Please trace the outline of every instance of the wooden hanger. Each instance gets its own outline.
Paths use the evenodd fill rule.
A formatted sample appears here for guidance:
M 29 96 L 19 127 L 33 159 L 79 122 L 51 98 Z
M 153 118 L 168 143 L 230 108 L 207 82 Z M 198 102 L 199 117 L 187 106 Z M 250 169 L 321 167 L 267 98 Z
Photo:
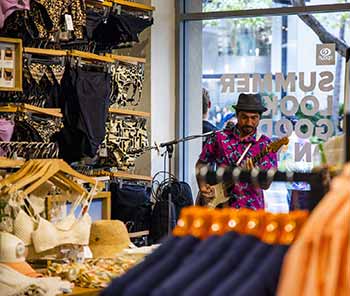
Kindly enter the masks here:
M 25 163 L 25 161 L 17 159 L 11 159 L 3 157 L 0 157 L 0 168 L 17 168 L 23 166 Z
M 12 180 L 15 180 L 16 176 L 20 175 L 18 176 L 22 177 L 25 176 L 27 171 L 29 170 L 31 165 L 33 164 L 33 160 L 28 160 L 30 161 L 25 162 L 23 166 L 15 173 L 10 175 L 4 179 L 2 180 L 0 180 L 0 188 L 4 186 L 6 186 L 12 183 Z
M 57 174 L 60 178 L 67 181 L 74 189 L 79 191 L 79 192 L 86 192 L 85 189 L 82 191 L 81 186 L 77 185 L 81 188 L 79 188 L 75 186 L 75 182 L 66 178 L 61 174 L 57 173 L 65 173 L 71 176 L 84 181 L 91 184 L 95 184 L 96 180 L 88 176 L 81 174 L 70 167 L 67 163 L 60 159 L 55 159 L 53 160 L 49 160 L 51 161 L 51 165 L 48 171 L 43 175 L 42 175 L 38 181 L 25 190 L 25 193 L 29 194 L 44 183 L 48 181 L 51 177 Z M 103 184 L 99 183 L 98 182 L 98 186 L 101 186 Z
M 17 183 L 13 183 L 8 192 L 13 193 L 19 190 L 35 181 L 40 179 L 50 168 L 50 162 L 46 162 L 43 160 L 39 160 L 34 165 L 24 178 L 20 179 Z

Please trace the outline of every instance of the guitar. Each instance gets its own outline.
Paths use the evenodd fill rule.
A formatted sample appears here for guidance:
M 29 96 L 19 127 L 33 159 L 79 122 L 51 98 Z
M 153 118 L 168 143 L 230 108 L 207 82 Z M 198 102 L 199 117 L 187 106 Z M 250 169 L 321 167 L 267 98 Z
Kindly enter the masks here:
M 197 197 L 196 202 L 197 205 L 203 205 L 212 208 L 216 208 L 218 205 L 227 203 L 229 201 L 230 197 L 227 190 L 235 184 L 232 180 L 231 182 L 219 183 L 211 187 L 214 193 L 213 192 L 214 198 L 207 198 L 201 197 L 200 192 Z M 285 137 L 272 142 L 265 147 L 261 152 L 252 158 L 253 164 L 257 162 L 266 155 L 271 152 L 276 153 L 280 149 L 282 145 L 288 145 L 289 141 L 288 137 Z

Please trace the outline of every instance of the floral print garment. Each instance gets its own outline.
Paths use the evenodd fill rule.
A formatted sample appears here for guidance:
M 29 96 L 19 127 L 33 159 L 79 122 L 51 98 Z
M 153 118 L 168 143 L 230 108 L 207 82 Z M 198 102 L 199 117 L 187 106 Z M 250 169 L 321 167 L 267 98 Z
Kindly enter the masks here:
M 218 131 L 208 138 L 203 148 L 199 158 L 202 161 L 208 163 L 216 163 L 217 166 L 221 166 L 234 165 L 239 159 L 248 145 L 252 142 L 252 145 L 243 159 L 242 163 L 247 159 L 255 156 L 272 141 L 266 136 L 262 134 L 258 140 L 256 133 L 243 139 L 240 139 L 240 132 L 237 126 L 235 126 L 231 129 L 226 129 L 222 131 Z M 231 205 L 235 208 L 248 208 L 256 210 L 259 209 L 264 209 L 264 201 L 263 190 L 259 188 L 256 188 L 251 184 L 244 182 L 240 182 L 232 188 L 232 196 Z M 256 164 L 260 169 L 267 170 L 271 168 L 277 168 L 277 157 L 276 153 L 270 153 L 265 156 Z

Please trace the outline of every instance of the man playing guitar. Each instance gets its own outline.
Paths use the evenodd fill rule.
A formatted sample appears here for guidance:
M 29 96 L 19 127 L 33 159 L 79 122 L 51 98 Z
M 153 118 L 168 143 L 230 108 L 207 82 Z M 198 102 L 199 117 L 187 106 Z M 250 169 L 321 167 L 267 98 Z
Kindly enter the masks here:
M 217 167 L 222 166 L 235 166 L 240 160 L 240 165 L 251 170 L 254 166 L 264 170 L 273 168 L 277 168 L 277 156 L 275 152 L 270 152 L 266 154 L 254 163 L 253 158 L 257 155 L 269 145 L 271 141 L 267 136 L 263 135 L 257 138 L 257 129 L 262 113 L 267 110 L 262 104 L 261 98 L 259 94 L 248 94 L 240 93 L 237 105 L 233 106 L 236 110 L 237 124 L 220 131 L 217 131 L 210 136 L 203 147 L 199 159 L 196 164 L 196 171 L 209 164 L 216 164 Z M 264 209 L 264 204 L 263 189 L 268 189 L 269 184 L 260 184 L 260 189 L 251 184 L 243 182 L 239 182 L 233 186 L 230 192 L 230 206 L 236 208 Z M 197 180 L 199 187 L 201 197 L 205 200 L 209 200 L 215 197 L 213 187 L 206 183 L 197 176 Z

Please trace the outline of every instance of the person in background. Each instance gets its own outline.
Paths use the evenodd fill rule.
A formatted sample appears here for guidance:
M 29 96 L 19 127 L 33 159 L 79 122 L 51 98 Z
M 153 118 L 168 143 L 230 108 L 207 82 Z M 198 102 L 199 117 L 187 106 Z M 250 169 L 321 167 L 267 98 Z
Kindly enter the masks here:
M 210 98 L 208 91 L 204 88 L 202 90 L 202 133 L 205 133 L 217 130 L 216 126 L 213 125 L 208 119 L 209 111 L 211 107 L 211 103 Z
M 244 155 L 243 160 L 239 165 L 249 169 L 256 167 L 265 170 L 272 168 L 277 168 L 277 154 L 271 152 L 267 154 L 254 164 L 252 158 L 261 152 L 271 141 L 266 135 L 257 136 L 257 128 L 259 124 L 262 113 L 267 110 L 262 104 L 261 98 L 259 94 L 247 94 L 241 93 L 238 100 L 238 104 L 234 106 L 237 116 L 237 124 L 231 124 L 223 130 L 219 130 L 209 137 L 203 147 L 199 159 L 196 164 L 196 171 L 199 171 L 202 167 L 210 165 L 223 166 L 236 166 L 239 159 Z M 244 182 L 239 182 L 232 187 L 229 193 L 230 199 L 230 206 L 236 208 L 264 209 L 264 202 L 263 189 L 268 189 L 270 184 L 266 183 L 260 184 L 260 188 L 256 188 L 253 184 L 249 184 Z M 213 187 L 208 184 L 197 175 L 197 180 L 200 194 L 203 199 L 209 199 L 214 198 L 215 193 Z

